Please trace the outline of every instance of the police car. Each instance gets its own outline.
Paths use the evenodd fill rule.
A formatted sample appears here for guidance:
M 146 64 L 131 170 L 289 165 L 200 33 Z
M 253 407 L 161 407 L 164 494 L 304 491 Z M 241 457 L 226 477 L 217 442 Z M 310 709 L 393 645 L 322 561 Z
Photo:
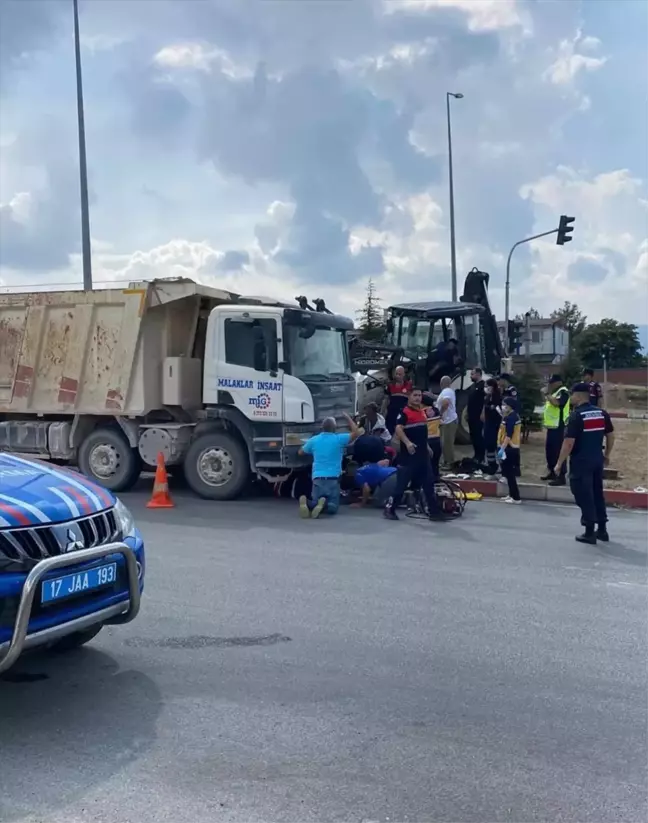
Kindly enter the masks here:
M 25 649 L 46 645 L 61 650 L 79 647 L 96 636 L 104 625 L 130 622 L 138 614 L 144 581 L 145 557 L 143 540 L 127 507 L 111 493 L 76 472 L 8 453 L 0 453 L 0 675 L 10 667 Z

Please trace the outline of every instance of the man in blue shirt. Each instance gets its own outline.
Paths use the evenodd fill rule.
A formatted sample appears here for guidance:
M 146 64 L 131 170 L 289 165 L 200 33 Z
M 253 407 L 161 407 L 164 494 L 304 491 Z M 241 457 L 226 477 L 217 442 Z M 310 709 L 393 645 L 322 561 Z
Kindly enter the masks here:
M 568 420 L 563 443 L 555 470 L 557 475 L 568 456 L 570 458 L 569 473 L 570 487 L 576 503 L 581 511 L 581 522 L 586 531 L 574 538 L 579 542 L 595 545 L 597 540 L 610 541 L 607 529 L 607 516 L 603 488 L 603 468 L 608 464 L 614 441 L 614 428 L 607 412 L 592 404 L 590 400 L 590 385 L 582 381 L 572 387 L 571 402 L 574 409 Z
M 389 461 L 385 459 L 378 462 L 368 463 L 356 469 L 354 476 L 355 485 L 362 490 L 361 505 L 366 505 L 372 496 L 378 505 L 383 505 L 387 498 L 393 495 L 395 488 L 397 468 L 389 465 Z
M 344 414 L 351 431 L 346 433 L 337 433 L 337 421 L 332 417 L 326 418 L 322 424 L 322 432 L 309 439 L 300 450 L 300 454 L 307 454 L 313 457 L 312 477 L 313 483 L 310 501 L 304 494 L 299 498 L 300 514 L 303 518 L 318 518 L 324 510 L 329 514 L 335 514 L 339 508 L 340 492 L 340 477 L 342 470 L 342 460 L 347 446 L 357 438 L 361 431 L 349 415 Z

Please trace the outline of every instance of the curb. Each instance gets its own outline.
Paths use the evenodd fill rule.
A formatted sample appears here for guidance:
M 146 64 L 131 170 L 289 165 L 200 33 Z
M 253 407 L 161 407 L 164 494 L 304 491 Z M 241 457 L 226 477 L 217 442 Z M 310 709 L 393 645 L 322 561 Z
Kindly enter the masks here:
M 568 487 L 553 487 L 542 484 L 519 483 L 519 487 L 522 499 L 546 502 L 574 504 L 573 495 Z M 648 493 L 611 489 L 606 489 L 604 492 L 606 503 L 612 506 L 619 506 L 627 508 L 648 510 Z M 465 491 L 477 491 L 485 497 L 504 497 L 507 493 L 507 486 L 496 481 L 477 479 L 469 480 L 453 480 Z
M 648 413 L 635 411 L 625 412 L 611 411 L 607 413 L 613 419 L 645 420 L 648 420 Z

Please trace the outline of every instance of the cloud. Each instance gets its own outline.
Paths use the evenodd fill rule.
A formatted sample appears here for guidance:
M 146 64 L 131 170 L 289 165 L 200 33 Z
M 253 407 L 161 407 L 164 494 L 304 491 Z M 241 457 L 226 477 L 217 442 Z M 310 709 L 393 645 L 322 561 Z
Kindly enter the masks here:
M 630 316 L 639 323 L 648 316 L 648 274 L 645 257 L 648 203 L 642 196 L 643 182 L 624 169 L 589 176 L 570 167 L 559 167 L 555 174 L 548 175 L 522 187 L 520 194 L 534 204 L 535 232 L 547 231 L 560 214 L 576 215 L 572 242 L 562 247 L 556 246 L 550 237 L 532 242 L 533 259 L 531 269 L 532 304 L 538 303 L 543 308 L 568 300 L 578 303 L 589 316 Z
M 582 51 L 597 51 L 601 45 L 600 39 L 593 37 L 583 37 L 580 29 L 572 40 L 566 39 L 561 41 L 557 50 L 557 56 L 544 72 L 544 78 L 555 85 L 566 85 L 572 83 L 580 72 L 596 71 L 605 65 L 607 57 L 598 57 L 582 53 Z
M 547 311 L 566 298 L 586 303 L 590 317 L 602 316 L 611 302 L 620 316 L 637 317 L 643 312 L 636 296 L 645 286 L 645 122 L 639 107 L 624 108 L 621 134 L 618 89 L 624 76 L 636 79 L 636 58 L 646 50 L 638 24 L 616 42 L 596 15 L 606 4 L 561 4 L 561 15 L 553 14 L 551 4 L 492 0 L 375 0 L 287 2 L 130 0 L 116 17 L 113 2 L 94 0 L 81 4 L 90 175 L 96 195 L 91 212 L 92 230 L 109 247 L 95 248 L 95 270 L 103 276 L 143 277 L 180 272 L 239 286 L 249 281 L 265 293 L 321 292 L 330 304 L 351 315 L 371 274 L 385 303 L 411 296 L 443 299 L 449 292 L 446 91 L 463 92 L 465 99 L 452 102 L 456 221 L 460 273 L 476 266 L 491 272 L 492 303 L 501 312 L 505 260 L 513 242 L 554 225 L 560 212 L 576 215 L 574 242 L 560 249 L 549 239 L 518 248 L 513 259 L 513 309 L 527 309 L 529 295 Z M 78 185 L 68 2 L 0 3 L 0 14 L 10 6 L 18 17 L 0 28 L 0 38 L 14 32 L 0 57 L 20 84 L 2 82 L 1 140 L 10 143 L 11 162 L 0 158 L 1 258 L 4 279 L 35 278 L 26 268 L 60 279 L 78 275 Z M 63 106 L 67 128 L 52 140 L 49 120 Z M 27 5 L 42 14 L 27 25 Z
M 418 14 L 425 14 L 439 9 L 459 11 L 467 16 L 469 29 L 473 31 L 495 30 L 512 26 L 519 26 L 523 24 L 524 19 L 515 0 L 450 0 L 384 0 L 384 9 L 387 14 L 393 14 L 402 11 Z
M 64 0 L 3 0 L 0 4 L 0 84 L 5 86 L 10 76 L 10 69 L 25 69 L 29 67 L 32 56 L 35 52 L 47 49 L 57 29 Z

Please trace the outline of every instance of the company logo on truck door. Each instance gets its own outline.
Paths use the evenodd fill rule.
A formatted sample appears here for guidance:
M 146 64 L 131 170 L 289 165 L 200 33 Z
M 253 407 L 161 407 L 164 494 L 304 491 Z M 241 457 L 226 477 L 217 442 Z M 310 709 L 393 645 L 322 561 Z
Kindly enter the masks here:
M 255 397 L 250 397 L 248 400 L 249 405 L 253 407 L 253 411 L 252 413 L 254 417 L 271 417 L 275 418 L 278 416 L 277 411 L 271 409 L 272 403 L 272 399 L 270 395 L 266 393 L 262 393 Z
M 256 388 L 260 391 L 282 391 L 282 382 L 261 381 L 257 381 Z

